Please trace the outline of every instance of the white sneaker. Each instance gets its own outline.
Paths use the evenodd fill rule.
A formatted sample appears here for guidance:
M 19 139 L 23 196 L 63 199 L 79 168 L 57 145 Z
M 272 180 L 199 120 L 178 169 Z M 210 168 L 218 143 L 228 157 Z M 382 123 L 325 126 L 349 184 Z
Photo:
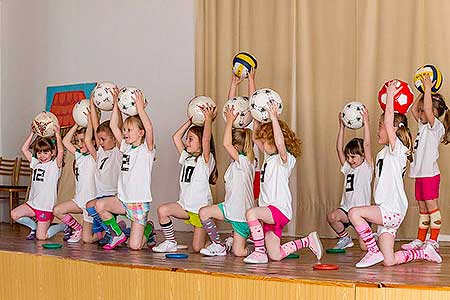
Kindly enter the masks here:
M 420 240 L 418 239 L 416 239 L 406 244 L 401 245 L 401 249 L 406 250 L 416 250 L 422 248 L 424 243 Z
M 442 262 L 442 258 L 441 257 L 431 243 L 426 243 L 423 249 L 425 256 L 425 260 L 432 262 L 440 263 Z
M 439 243 L 436 241 L 429 239 L 425 241 L 422 247 L 423 250 L 428 244 L 432 246 L 436 251 L 437 252 L 439 253 L 440 252 L 439 249 Z
M 355 246 L 354 245 L 354 244 L 351 237 L 350 236 L 346 236 L 339 239 L 336 245 L 333 249 L 343 249 L 347 248 Z
M 82 230 L 78 230 L 80 231 L 73 231 L 72 235 L 71 236 L 67 241 L 69 243 L 78 243 L 82 238 Z
M 318 260 L 320 260 L 322 258 L 323 252 L 323 247 L 317 232 L 311 232 L 307 237 L 309 240 L 309 249 L 316 255 L 317 259 Z
M 152 249 L 153 252 L 161 253 L 172 252 L 176 252 L 177 250 L 177 243 L 178 242 L 174 241 L 165 240 L 165 241 L 154 247 Z
M 226 250 L 227 252 L 231 252 L 232 251 L 232 247 L 234 240 L 235 239 L 231 236 L 225 239 L 225 244 Z
M 208 246 L 208 247 L 200 249 L 200 253 L 206 256 L 225 256 L 227 255 L 227 251 L 226 246 L 221 245 L 213 242 L 213 243 Z
M 252 253 L 244 259 L 245 264 L 246 263 L 253 264 L 264 264 L 268 263 L 268 258 L 267 254 L 255 251 Z
M 369 251 L 368 251 L 364 257 L 356 264 L 356 268 L 363 268 L 372 266 L 381 262 L 384 260 L 384 257 L 381 251 L 379 251 L 376 253 Z

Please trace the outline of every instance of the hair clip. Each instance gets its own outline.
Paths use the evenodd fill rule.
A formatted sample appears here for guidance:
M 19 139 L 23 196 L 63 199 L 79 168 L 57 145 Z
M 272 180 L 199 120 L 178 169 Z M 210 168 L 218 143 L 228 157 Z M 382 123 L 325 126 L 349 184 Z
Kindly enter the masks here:
M 403 122 L 401 122 L 398 124 L 398 128 L 404 127 L 405 126 Z

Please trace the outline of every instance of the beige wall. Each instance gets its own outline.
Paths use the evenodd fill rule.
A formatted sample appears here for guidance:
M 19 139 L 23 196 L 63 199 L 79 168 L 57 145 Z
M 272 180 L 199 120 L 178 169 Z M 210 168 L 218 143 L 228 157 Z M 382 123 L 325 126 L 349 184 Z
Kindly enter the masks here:
M 136 1 L 100 0 L 94 1 L 86 0 L 68 1 L 46 0 L 33 1 L 23 0 L 3 0 L 1 4 L 1 86 L 6 88 L 1 89 L 0 122 L 0 142 L 2 155 L 17 155 L 26 136 L 33 116 L 45 108 L 46 86 L 53 85 L 110 80 L 120 85 L 135 85 L 142 88 L 150 101 L 147 109 L 154 123 L 157 147 L 159 151 L 153 173 L 152 184 L 154 200 L 151 211 L 154 219 L 158 203 L 177 200 L 178 191 L 178 172 L 177 155 L 171 141 L 171 135 L 185 118 L 185 104 L 194 94 L 194 0 Z

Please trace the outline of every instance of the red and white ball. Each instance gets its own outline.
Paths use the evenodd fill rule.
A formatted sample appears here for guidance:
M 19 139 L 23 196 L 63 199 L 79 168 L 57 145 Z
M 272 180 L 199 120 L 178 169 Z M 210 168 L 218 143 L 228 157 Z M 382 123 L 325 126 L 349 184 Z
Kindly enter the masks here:
M 55 126 L 59 124 L 57 117 L 52 113 L 50 112 L 44 111 L 40 113 L 34 118 L 34 119 L 32 123 L 32 130 L 38 135 L 42 137 L 49 137 L 54 135 Z
M 414 101 L 414 95 L 409 85 L 405 82 L 401 80 L 397 80 L 396 88 L 400 88 L 399 92 L 394 95 L 394 111 L 398 113 L 405 114 L 408 112 L 411 106 Z M 386 81 L 378 92 L 378 100 L 379 104 L 383 111 L 386 109 L 387 87 L 391 81 Z

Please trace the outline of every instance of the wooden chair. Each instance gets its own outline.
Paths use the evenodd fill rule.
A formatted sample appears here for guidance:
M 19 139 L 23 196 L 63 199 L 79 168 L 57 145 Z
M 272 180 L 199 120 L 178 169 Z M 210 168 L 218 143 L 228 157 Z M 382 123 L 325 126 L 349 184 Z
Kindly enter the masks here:
M 18 200 L 17 201 L 17 202 L 11 209 L 18 205 L 23 199 L 24 203 L 27 200 L 30 188 L 31 183 L 32 169 L 30 168 L 30 164 L 27 159 L 20 157 L 17 164 L 16 171 L 15 184 L 17 192 L 17 198 L 13 198 Z M 21 180 L 24 176 L 26 178 L 25 181 Z M 23 193 L 23 196 L 21 196 L 21 193 Z

